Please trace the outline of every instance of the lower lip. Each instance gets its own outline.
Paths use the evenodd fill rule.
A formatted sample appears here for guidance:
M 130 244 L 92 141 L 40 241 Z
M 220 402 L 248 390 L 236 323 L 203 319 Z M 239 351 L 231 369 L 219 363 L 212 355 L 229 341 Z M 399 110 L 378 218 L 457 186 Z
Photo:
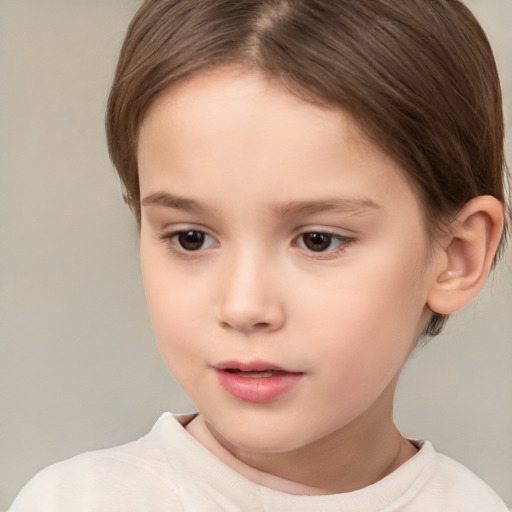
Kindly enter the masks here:
M 230 394 L 236 398 L 247 402 L 262 403 L 270 402 L 277 399 L 295 386 L 304 374 L 298 373 L 285 373 L 279 374 L 269 377 L 246 377 L 235 374 L 225 370 L 216 370 L 219 381 L 222 387 Z

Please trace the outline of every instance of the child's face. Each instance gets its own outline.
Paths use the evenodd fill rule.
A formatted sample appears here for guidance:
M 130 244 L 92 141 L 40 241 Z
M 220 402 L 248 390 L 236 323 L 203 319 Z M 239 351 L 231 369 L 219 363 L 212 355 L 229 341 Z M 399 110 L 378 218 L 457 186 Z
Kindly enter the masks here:
M 159 98 L 142 125 L 138 153 L 142 203 L 141 252 L 143 274 L 150 314 L 160 349 L 170 369 L 217 436 L 242 450 L 257 452 L 282 452 L 305 446 L 366 418 L 385 429 L 391 420 L 392 397 L 398 374 L 428 319 L 427 297 L 435 275 L 419 202 L 396 164 L 367 141 L 352 119 L 339 110 L 327 110 L 302 101 L 258 73 L 225 69 L 201 75 L 168 91 Z

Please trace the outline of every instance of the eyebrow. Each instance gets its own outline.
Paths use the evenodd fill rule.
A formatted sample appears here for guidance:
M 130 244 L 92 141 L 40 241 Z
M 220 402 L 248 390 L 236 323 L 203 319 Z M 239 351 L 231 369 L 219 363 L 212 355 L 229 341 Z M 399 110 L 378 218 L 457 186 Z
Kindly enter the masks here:
M 311 215 L 330 211 L 356 214 L 379 210 L 381 206 L 373 200 L 369 198 L 344 198 L 335 197 L 319 200 L 297 201 L 292 201 L 282 204 L 274 205 L 273 209 L 276 215 L 281 216 L 290 216 L 302 214 Z M 193 199 L 178 196 L 163 192 L 159 192 L 148 195 L 141 202 L 143 207 L 159 206 L 196 213 L 202 213 L 212 209 L 200 202 Z
M 282 205 L 276 205 L 275 210 L 278 215 L 285 216 L 290 216 L 300 214 L 307 214 L 311 215 L 324 212 L 332 212 L 351 213 L 356 214 L 379 210 L 381 206 L 373 200 L 368 198 L 344 198 L 335 197 L 314 201 L 292 201 Z
M 192 212 L 204 212 L 207 208 L 201 203 L 193 199 L 185 198 L 162 192 L 158 192 L 149 195 L 141 201 L 142 206 L 161 206 L 174 209 Z

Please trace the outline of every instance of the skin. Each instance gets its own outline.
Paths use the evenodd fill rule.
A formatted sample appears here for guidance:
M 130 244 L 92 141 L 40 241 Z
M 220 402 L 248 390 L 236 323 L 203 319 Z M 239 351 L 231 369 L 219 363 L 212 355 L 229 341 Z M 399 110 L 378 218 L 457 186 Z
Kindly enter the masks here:
M 393 398 L 398 376 L 432 312 L 427 306 L 429 294 L 438 276 L 436 253 L 429 243 L 419 202 L 397 164 L 371 144 L 360 131 L 356 122 L 341 110 L 322 108 L 300 100 L 275 81 L 254 70 L 223 68 L 197 76 L 164 92 L 153 105 L 141 126 L 138 154 L 142 207 L 140 242 L 142 270 L 148 305 L 158 344 L 168 367 L 201 413 L 187 429 L 200 442 L 238 472 L 263 485 L 290 493 L 315 494 L 353 491 L 379 480 L 412 457 L 417 450 L 400 435 L 392 420 Z M 302 374 L 298 384 L 274 401 L 260 404 L 234 398 L 221 387 L 213 366 L 227 360 L 248 361 L 263 360 Z M 194 231 L 205 233 L 204 244 L 193 250 L 183 249 L 175 232 Z M 311 250 L 306 233 L 334 233 L 326 250 Z M 345 202 L 332 209 L 333 200 Z

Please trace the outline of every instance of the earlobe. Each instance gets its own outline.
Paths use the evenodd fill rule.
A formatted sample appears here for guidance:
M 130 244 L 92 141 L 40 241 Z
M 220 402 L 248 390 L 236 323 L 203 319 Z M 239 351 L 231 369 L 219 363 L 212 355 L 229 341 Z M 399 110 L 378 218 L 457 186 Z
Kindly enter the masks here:
M 436 274 L 429 293 L 427 305 L 433 312 L 443 314 L 451 314 L 467 305 L 479 292 L 485 283 L 491 267 L 501 236 L 503 228 L 503 206 L 500 201 L 491 196 L 478 196 L 467 203 L 458 214 L 450 226 L 450 231 L 435 250 L 438 251 Z

